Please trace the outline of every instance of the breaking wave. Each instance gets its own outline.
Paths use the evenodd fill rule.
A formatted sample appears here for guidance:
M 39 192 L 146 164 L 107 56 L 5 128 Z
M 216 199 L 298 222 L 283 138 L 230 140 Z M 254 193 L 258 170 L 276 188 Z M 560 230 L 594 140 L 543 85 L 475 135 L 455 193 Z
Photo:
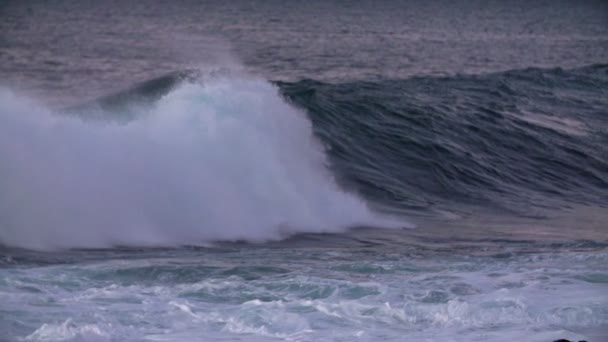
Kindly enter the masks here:
M 120 116 L 124 107 L 76 108 L 78 116 L 62 115 L 4 89 L 0 94 L 0 244 L 39 249 L 68 248 L 96 248 L 116 246 L 154 246 L 199 245 L 218 240 L 263 241 L 277 239 L 300 232 L 333 232 L 360 225 L 389 226 L 395 223 L 372 213 L 360 198 L 339 188 L 327 168 L 324 150 L 312 135 L 311 124 L 306 115 L 284 101 L 275 85 L 249 76 L 215 75 L 202 81 L 173 84 L 158 95 L 159 99 L 152 104 L 130 106 L 127 111 L 138 113 L 137 119 L 121 121 L 84 120 L 85 116 L 109 110 L 108 116 Z

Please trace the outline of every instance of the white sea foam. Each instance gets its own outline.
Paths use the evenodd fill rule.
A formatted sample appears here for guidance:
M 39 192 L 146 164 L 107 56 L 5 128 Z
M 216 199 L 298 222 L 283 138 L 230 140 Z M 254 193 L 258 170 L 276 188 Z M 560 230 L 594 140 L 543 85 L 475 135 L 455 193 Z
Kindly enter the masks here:
M 162 98 L 138 119 L 125 123 L 93 122 L 57 114 L 7 90 L 0 91 L 0 233 L 0 244 L 39 249 L 79 247 L 195 245 L 217 240 L 238 240 L 259 241 L 282 238 L 296 232 L 332 232 L 358 225 L 391 225 L 371 212 L 360 198 L 339 188 L 327 170 L 324 152 L 312 135 L 310 123 L 304 114 L 284 101 L 274 86 L 266 81 L 250 77 L 218 76 L 203 83 L 187 83 Z
M 59 324 L 45 324 L 23 339 L 26 341 L 71 341 L 94 342 L 111 341 L 110 336 L 96 325 L 94 324 L 87 324 L 80 326 L 73 323 L 71 319 L 69 319 Z
M 84 263 L 0 268 L 0 309 L 7 313 L 0 327 L 9 340 L 57 341 L 100 340 L 152 340 L 165 341 L 208 340 L 287 341 L 402 340 L 404 335 L 416 341 L 553 341 L 559 339 L 605 341 L 608 322 L 606 283 L 585 277 L 590 274 L 606 274 L 606 256 L 582 265 L 579 261 L 584 252 L 566 251 L 506 259 L 431 253 L 422 258 L 414 258 L 407 252 L 396 259 L 382 261 L 384 254 L 372 255 L 346 250 L 336 257 L 335 251 L 313 250 L 308 258 L 291 258 L 292 250 L 265 250 L 261 248 L 243 248 L 228 252 L 171 250 L 174 258 L 116 258 L 115 251 L 103 252 L 104 258 Z M 406 263 L 411 265 L 410 270 L 390 272 L 359 273 L 335 267 L 345 263 L 368 263 L 373 260 L 389 268 Z M 271 264 L 291 271 L 268 273 L 259 266 Z M 209 273 L 197 273 L 198 266 L 216 268 Z M 319 259 L 319 253 L 330 255 L 335 259 Z M 374 278 L 375 282 L 361 282 L 366 278 Z M 412 272 L 412 268 L 426 271 Z

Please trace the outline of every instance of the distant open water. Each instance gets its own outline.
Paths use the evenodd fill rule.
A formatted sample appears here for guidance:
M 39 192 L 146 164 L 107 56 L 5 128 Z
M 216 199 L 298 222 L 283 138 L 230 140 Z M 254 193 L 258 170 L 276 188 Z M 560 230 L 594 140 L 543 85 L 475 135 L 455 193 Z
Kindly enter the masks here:
M 376 341 L 551 341 L 558 339 L 601 341 L 608 338 L 608 9 L 604 2 L 366 2 L 356 3 L 211 2 L 141 3 L 60 1 L 53 3 L 7 2 L 0 4 L 0 276 L 0 341 L 170 341 L 197 340 Z

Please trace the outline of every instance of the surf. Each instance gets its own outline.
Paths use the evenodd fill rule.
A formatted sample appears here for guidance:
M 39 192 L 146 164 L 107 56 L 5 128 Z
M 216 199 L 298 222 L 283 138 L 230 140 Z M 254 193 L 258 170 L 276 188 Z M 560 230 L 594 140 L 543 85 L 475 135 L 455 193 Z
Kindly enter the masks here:
M 339 188 L 328 169 L 324 149 L 313 136 L 310 123 L 305 114 L 285 101 L 274 85 L 265 80 L 245 75 L 215 75 L 204 80 L 173 83 L 152 104 L 129 106 L 137 115 L 133 120 L 103 122 L 83 119 L 89 111 L 120 117 L 122 107 L 77 108 L 77 115 L 59 114 L 32 100 L 3 88 L 0 94 L 0 243 L 7 246 L 37 249 L 82 248 L 100 248 L 116 246 L 159 246 L 202 245 L 215 241 L 263 241 L 281 239 L 296 233 L 338 232 L 354 226 L 389 226 L 395 223 L 370 211 L 366 203 L 356 195 Z

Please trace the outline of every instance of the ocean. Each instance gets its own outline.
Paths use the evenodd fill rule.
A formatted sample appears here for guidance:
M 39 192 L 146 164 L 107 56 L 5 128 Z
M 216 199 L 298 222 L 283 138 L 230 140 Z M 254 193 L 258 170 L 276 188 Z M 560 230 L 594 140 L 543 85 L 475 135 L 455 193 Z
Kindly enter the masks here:
M 56 1 L 0 1 L 0 341 L 503 341 L 608 341 L 608 3 L 601 1 L 247 1 Z

